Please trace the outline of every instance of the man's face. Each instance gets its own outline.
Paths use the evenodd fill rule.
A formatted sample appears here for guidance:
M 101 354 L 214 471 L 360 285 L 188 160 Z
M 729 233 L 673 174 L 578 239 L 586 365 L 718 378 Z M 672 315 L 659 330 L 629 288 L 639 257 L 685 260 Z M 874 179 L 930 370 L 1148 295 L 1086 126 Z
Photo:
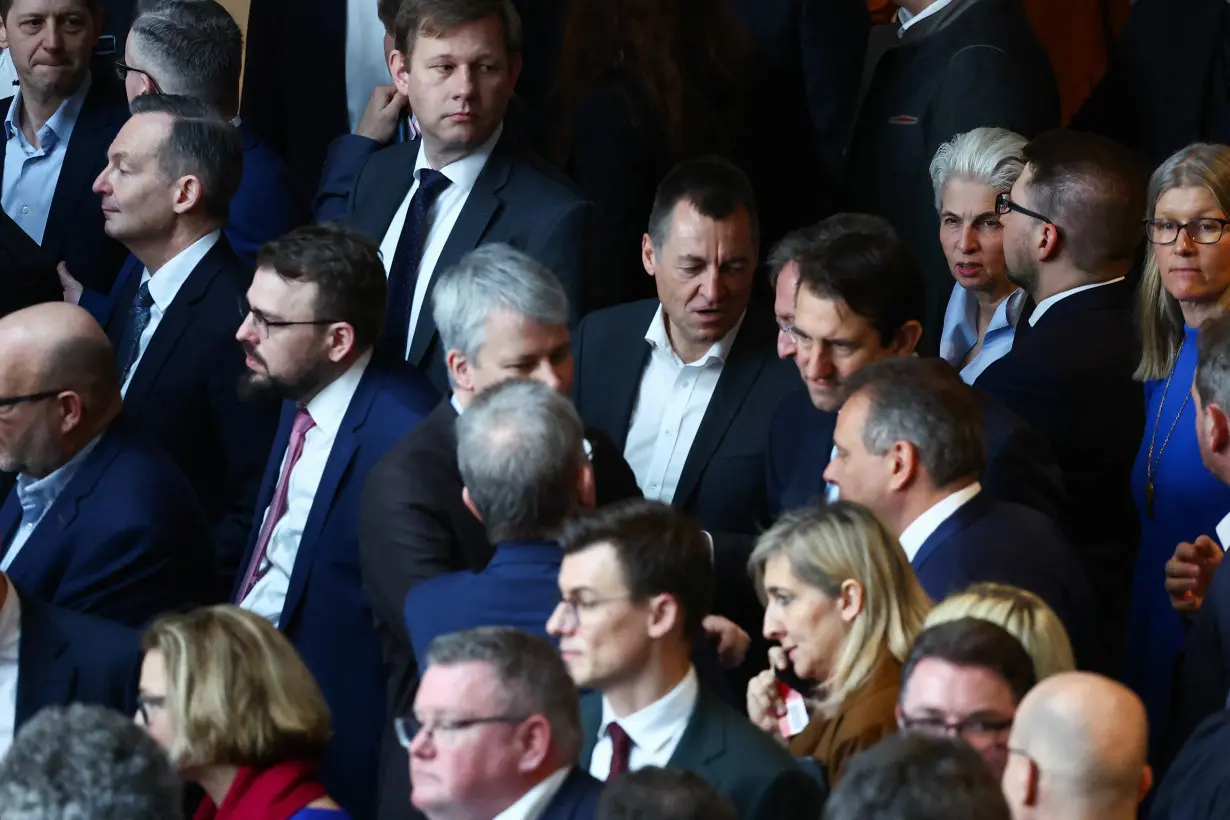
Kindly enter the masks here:
M 313 283 L 285 280 L 269 267 L 257 268 L 247 295 L 249 311 L 240 324 L 236 336 L 246 355 L 247 371 L 241 379 L 240 390 L 246 395 L 258 395 L 271 392 L 288 399 L 297 399 L 314 393 L 324 381 L 324 371 L 328 366 L 327 328 L 317 325 L 269 326 L 267 322 L 301 322 L 319 320 L 314 309 L 318 287 Z
M 1001 215 L 1004 254 L 1008 280 L 1031 294 L 1036 285 L 1039 275 L 1039 263 L 1037 258 L 1035 233 L 1043 224 L 1038 220 L 1019 212 L 1010 210 L 1007 214 Z M 1029 187 L 1033 169 L 1027 164 L 1023 172 L 1013 185 L 1010 195 L 1012 202 L 1033 211 L 1037 211 Z
M 605 542 L 564 556 L 559 577 L 561 601 L 547 623 L 548 633 L 559 638 L 560 653 L 578 687 L 602 691 L 617 684 L 636 679 L 649 662 L 652 640 L 647 629 L 651 616 L 648 607 L 629 600 L 629 592 L 614 548 Z
M 797 261 L 788 261 L 779 272 L 775 288 L 774 310 L 779 329 L 777 344 L 777 352 L 780 359 L 794 358 L 797 353 L 797 346 L 793 338 L 786 329 L 793 326 L 795 315 L 795 293 L 798 285 L 799 271 Z
M 23 92 L 40 97 L 64 98 L 72 95 L 80 86 L 88 70 L 91 57 L 100 32 L 101 20 L 92 15 L 85 0 L 15 0 L 4 21 L 10 52 Z
M 171 180 L 164 174 L 159 161 L 159 151 L 171 134 L 172 120 L 165 114 L 140 114 L 130 118 L 119 131 L 108 152 L 108 163 L 94 182 L 93 191 L 101 195 L 106 234 L 116 240 L 127 245 L 168 236 L 173 229 L 177 212 L 178 180 Z
M 479 21 L 457 25 L 435 38 L 420 32 L 413 45 L 411 54 L 400 61 L 393 79 L 399 91 L 406 95 L 423 131 L 428 149 L 448 162 L 461 158 L 476 149 L 490 138 L 502 120 L 520 71 L 521 56 L 507 54 L 501 23 L 495 14 Z
M 424 674 L 415 697 L 414 717 L 423 729 L 415 736 L 409 750 L 409 764 L 412 804 L 430 817 L 448 817 L 477 816 L 479 812 L 466 810 L 481 807 L 484 797 L 507 790 L 506 782 L 518 778 L 519 757 L 517 750 L 518 721 L 491 721 L 498 717 L 521 717 L 507 713 L 507 700 L 489 664 L 473 661 L 449 665 L 432 664 Z M 481 718 L 489 721 L 461 728 L 455 724 Z
M 883 518 L 890 489 L 891 465 L 888 454 L 876 455 L 867 451 L 863 437 L 863 430 L 870 408 L 870 402 L 865 394 L 859 392 L 844 403 L 839 412 L 834 433 L 834 454 L 824 473 L 825 480 L 840 487 L 840 498 L 864 505 Z
M 58 467 L 58 454 L 64 417 L 60 403 L 54 398 L 0 406 L 0 471 L 42 477 Z M 0 366 L 0 399 L 31 395 L 62 386 L 57 384 L 41 384 L 29 362 L 14 360 L 15 356 Z
M 899 349 L 896 342 L 886 348 L 881 341 L 880 336 L 867 318 L 853 312 L 843 300 L 814 295 L 807 287 L 800 287 L 797 292 L 794 322 L 798 347 L 796 362 L 814 405 L 820 410 L 835 411 L 843 404 L 845 381 L 867 364 L 895 355 L 908 355 L 913 349 Z
M 516 313 L 498 309 L 487 318 L 483 339 L 473 362 L 467 362 L 470 378 L 476 395 L 509 379 L 517 378 L 533 380 L 567 395 L 571 393 L 574 371 L 574 363 L 570 343 L 570 334 L 566 325 L 544 325 Z
M 996 673 L 984 667 L 958 666 L 936 658 L 925 658 L 917 664 L 903 688 L 897 710 L 899 723 L 903 728 L 937 734 L 949 734 L 955 732 L 981 755 L 991 768 L 997 779 L 1002 777 L 1007 760 L 1007 743 L 1017 706 L 1008 683 Z
M 643 240 L 643 266 L 654 277 L 658 296 L 667 318 L 671 341 L 677 353 L 687 361 L 689 351 L 697 358 L 733 328 L 745 311 L 750 298 L 757 258 L 750 214 L 741 208 L 724 220 L 715 220 L 700 214 L 690 201 L 678 202 L 671 216 L 669 231 L 659 249 L 646 234 Z

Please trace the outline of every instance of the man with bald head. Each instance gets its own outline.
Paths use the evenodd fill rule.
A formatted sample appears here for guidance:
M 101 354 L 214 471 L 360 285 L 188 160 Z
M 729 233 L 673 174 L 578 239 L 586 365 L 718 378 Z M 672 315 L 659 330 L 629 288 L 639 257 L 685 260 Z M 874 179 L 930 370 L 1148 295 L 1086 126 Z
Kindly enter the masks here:
M 1146 762 L 1148 727 L 1143 703 L 1129 688 L 1096 674 L 1073 672 L 1050 676 L 1033 688 L 1020 704 L 1009 740 L 1009 760 L 1002 783 L 1014 820 L 1135 820 L 1139 804 L 1152 785 L 1152 773 Z
M 138 627 L 163 611 L 201 600 L 196 594 L 203 572 L 208 572 L 208 546 L 204 514 L 183 474 L 162 452 L 145 443 L 123 419 L 119 378 L 112 349 L 104 332 L 85 310 L 61 302 L 31 307 L 0 319 L 0 442 L 0 470 L 17 473 L 17 483 L 0 510 L 0 567 L 28 597 Z

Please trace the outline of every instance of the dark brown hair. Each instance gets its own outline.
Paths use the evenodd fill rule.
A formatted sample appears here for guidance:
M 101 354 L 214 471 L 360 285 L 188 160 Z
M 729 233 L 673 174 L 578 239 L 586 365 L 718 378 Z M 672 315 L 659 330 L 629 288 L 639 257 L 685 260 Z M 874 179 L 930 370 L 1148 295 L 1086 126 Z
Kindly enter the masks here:
M 483 20 L 493 15 L 500 21 L 503 34 L 505 47 L 508 55 L 519 54 L 521 50 L 522 28 L 520 17 L 510 0 L 402 0 L 397 10 L 394 30 L 396 48 L 408 57 L 412 52 L 415 41 L 420 34 L 430 37 L 441 37 L 457 26 Z

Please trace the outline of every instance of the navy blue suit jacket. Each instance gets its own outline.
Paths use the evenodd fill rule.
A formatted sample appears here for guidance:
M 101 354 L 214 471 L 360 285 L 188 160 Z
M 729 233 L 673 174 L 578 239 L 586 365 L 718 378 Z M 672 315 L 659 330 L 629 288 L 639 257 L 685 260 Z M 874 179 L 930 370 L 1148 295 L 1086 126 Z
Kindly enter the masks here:
M 603 789 L 603 783 L 594 778 L 580 767 L 574 767 L 553 798 L 540 815 L 539 820 L 592 820 L 596 816 L 599 799 Z
M 321 477 L 299 546 L 279 624 L 316 678 L 332 714 L 333 733 L 320 775 L 330 794 L 358 820 L 375 817 L 378 755 L 385 718 L 385 684 L 380 644 L 375 631 L 372 612 L 359 580 L 358 515 L 363 484 L 372 467 L 401 437 L 430 411 L 438 398 L 422 376 L 408 368 L 391 373 L 369 364 L 344 416 Z M 254 522 L 241 567 L 249 565 L 265 512 L 272 500 L 297 406 L 286 402 L 258 498 Z M 231 595 L 237 600 L 242 571 Z
M 9 594 L 18 594 L 21 608 L 16 721 L 18 729 L 43 708 L 79 702 L 100 705 L 131 715 L 135 709 L 135 699 L 142 655 L 137 633 L 114 623 L 47 605 L 10 587 Z
M 29 597 L 138 628 L 162 612 L 209 600 L 209 546 L 206 519 L 188 481 L 168 456 L 137 434 L 121 416 L 102 437 L 35 528 L 8 569 L 9 578 Z M 6 550 L 21 521 L 21 508 L 14 488 L 0 511 L 0 530 Z
M 251 527 L 253 508 L 279 412 L 279 404 L 273 400 L 249 402 L 240 399 L 236 385 L 246 370 L 243 350 L 234 337 L 241 321 L 237 305 L 252 282 L 252 269 L 236 256 L 222 236 L 187 278 L 156 330 L 133 375 L 125 397 L 125 414 L 174 459 L 192 483 L 210 521 L 215 559 L 215 599 L 222 601 L 230 590 Z M 131 256 L 113 290 L 108 314 L 101 323 L 118 351 L 145 265 Z
M 1159 782 L 1148 817 L 1152 820 L 1203 820 L 1230 816 L 1230 760 L 1225 753 L 1230 741 L 1230 711 L 1224 706 L 1201 723 L 1196 729 L 1164 776 L 1159 774 Z
M 312 207 L 314 219 L 319 223 L 341 221 L 346 218 L 349 210 L 349 197 L 365 164 L 372 155 L 386 146 L 368 137 L 348 133 L 340 136 L 330 144 Z
M 306 220 L 306 215 L 285 163 L 271 148 L 257 137 L 253 129 L 245 123 L 240 125 L 239 132 L 243 142 L 243 171 L 239 187 L 231 201 L 229 218 L 225 233 L 233 250 L 251 268 L 255 267 L 257 253 L 262 245 L 283 235 Z

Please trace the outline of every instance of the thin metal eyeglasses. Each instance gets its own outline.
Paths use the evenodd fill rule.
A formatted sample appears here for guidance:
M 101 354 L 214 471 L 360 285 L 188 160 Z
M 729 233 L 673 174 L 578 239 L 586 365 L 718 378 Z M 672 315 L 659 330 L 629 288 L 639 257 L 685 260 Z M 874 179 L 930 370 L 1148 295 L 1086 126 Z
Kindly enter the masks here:
M 298 320 L 292 321 L 274 320 L 270 319 L 257 310 L 252 308 L 245 297 L 240 297 L 238 305 L 241 320 L 246 320 L 249 315 L 253 318 L 254 323 L 263 338 L 267 339 L 271 328 L 277 328 L 297 326 L 325 326 L 343 321 L 336 319 Z
M 0 410 L 6 410 L 19 404 L 33 402 L 42 401 L 53 398 L 66 391 L 65 389 L 55 389 L 31 394 L 0 398 Z
M 159 85 L 153 76 L 145 70 L 130 66 L 121 61 L 117 61 L 113 64 L 117 75 L 121 81 L 126 80 L 126 77 L 129 72 L 135 72 L 148 78 L 153 87 L 154 93 L 162 94 L 162 92 Z
M 904 714 L 901 719 L 901 729 L 909 731 L 916 731 L 930 735 L 959 736 L 972 746 L 986 746 L 993 743 L 1013 726 L 1013 718 L 995 719 L 983 717 L 967 718 L 959 721 L 951 722 L 939 717 L 913 717 Z
M 1151 244 L 1160 245 L 1169 245 L 1176 242 L 1181 231 L 1186 232 L 1192 243 L 1211 245 L 1220 241 L 1230 220 L 1205 217 L 1181 223 L 1174 220 L 1156 219 L 1141 220 L 1145 228 L 1146 237 Z
M 561 606 L 566 616 L 565 628 L 577 627 L 582 621 L 582 613 L 593 611 L 604 604 L 627 600 L 631 600 L 631 596 L 627 595 L 582 600 L 565 598 L 561 597 L 557 604 L 557 611 Z
M 498 715 L 492 716 L 431 722 L 422 722 L 413 716 L 399 717 L 394 719 L 394 728 L 398 742 L 404 748 L 409 750 L 414 740 L 421 733 L 425 733 L 428 741 L 434 744 L 437 734 L 454 734 L 479 725 L 492 724 L 519 724 L 526 720 L 528 716 L 516 715 Z
M 143 723 L 147 726 L 151 724 L 149 712 L 150 708 L 157 709 L 165 708 L 166 696 L 138 695 L 137 702 L 138 711 L 141 717 Z
M 1001 215 L 1005 215 L 1012 211 L 1014 211 L 1054 226 L 1055 224 L 1052 219 L 1044 215 L 1026 208 L 1011 200 L 1009 193 L 1005 192 L 997 193 L 995 202 L 996 212 Z

